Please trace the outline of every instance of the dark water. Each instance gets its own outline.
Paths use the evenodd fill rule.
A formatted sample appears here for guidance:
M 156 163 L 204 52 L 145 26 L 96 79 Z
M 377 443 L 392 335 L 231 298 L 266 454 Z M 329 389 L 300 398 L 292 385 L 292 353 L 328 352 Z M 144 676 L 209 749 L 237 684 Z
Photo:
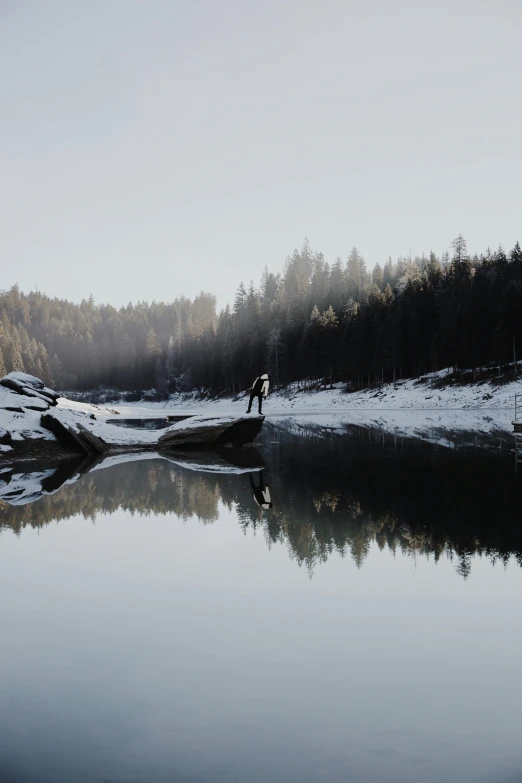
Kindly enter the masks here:
M 138 418 L 132 418 L 128 419 L 124 418 L 116 418 L 107 420 L 108 423 L 126 428 L 156 430 L 163 429 L 177 422 L 190 418 L 189 416 L 168 416 L 170 417 Z
M 260 783 L 265 781 L 355 783 L 522 781 L 522 470 L 516 473 L 513 453 L 491 449 L 447 448 L 377 436 L 357 428 L 326 436 L 310 428 L 299 437 L 266 427 L 253 462 L 265 470 L 235 474 L 203 472 L 196 465 L 154 458 L 94 469 L 54 491 L 59 482 L 6 473 L 12 486 L 32 484 L 36 496 L 43 482 L 49 494 L 24 505 L 0 504 L 0 783 Z M 273 507 L 265 511 L 255 504 L 252 489 L 268 486 Z

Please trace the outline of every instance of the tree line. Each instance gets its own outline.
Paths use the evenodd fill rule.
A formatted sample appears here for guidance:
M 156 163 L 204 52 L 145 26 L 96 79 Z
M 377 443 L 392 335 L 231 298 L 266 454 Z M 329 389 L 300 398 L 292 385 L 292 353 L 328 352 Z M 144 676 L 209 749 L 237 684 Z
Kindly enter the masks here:
M 90 390 L 101 385 L 124 390 L 155 388 L 161 393 L 198 388 L 213 393 L 236 393 L 248 387 L 255 376 L 267 370 L 277 386 L 296 381 L 308 384 L 343 382 L 353 389 L 406 377 L 414 377 L 448 367 L 458 372 L 470 371 L 475 377 L 479 368 L 492 363 L 498 368 L 516 359 L 517 346 L 522 345 L 522 251 L 518 242 L 508 254 L 502 248 L 471 256 L 461 235 L 452 242 L 452 253 L 424 255 L 377 263 L 370 272 L 355 246 L 346 258 L 328 264 L 322 253 L 312 251 L 307 241 L 287 259 L 282 272 L 276 274 L 265 268 L 259 285 L 240 283 L 233 304 L 217 314 L 215 296 L 203 292 L 193 300 L 180 296 L 171 303 L 140 303 L 120 308 L 95 304 L 91 298 L 75 304 L 36 292 L 24 294 L 16 286 L 0 294 L 0 371 L 25 370 L 62 389 Z
M 125 390 L 148 389 L 155 387 L 163 393 L 167 393 L 169 378 L 173 384 L 185 375 L 184 389 L 189 389 L 191 351 L 204 334 L 212 334 L 216 324 L 216 300 L 213 295 L 202 293 L 193 300 L 182 296 L 167 304 L 141 302 L 117 309 L 110 305 L 96 305 L 92 297 L 77 304 L 36 292 L 23 294 L 16 285 L 0 294 L 0 375 L 15 370 L 24 371 L 42 378 L 49 385 L 60 389 L 85 390 L 102 386 Z
M 502 248 L 470 257 L 464 239 L 460 235 L 452 243 L 453 253 L 390 260 L 368 271 L 360 252 L 354 247 L 345 262 L 339 258 L 330 266 L 321 253 L 312 253 L 307 242 L 287 260 L 283 273 L 277 276 L 265 269 L 260 288 L 239 286 L 232 309 L 226 308 L 219 316 L 216 333 L 204 337 L 199 353 L 203 360 L 192 366 L 197 386 L 229 391 L 243 389 L 252 377 L 267 368 L 276 384 L 299 380 L 305 383 L 343 381 L 354 389 L 380 382 L 412 377 L 449 367 L 456 371 L 471 370 L 475 376 L 479 367 L 494 361 L 498 366 L 512 361 L 517 345 L 522 345 L 522 252 L 518 242 L 508 255 Z

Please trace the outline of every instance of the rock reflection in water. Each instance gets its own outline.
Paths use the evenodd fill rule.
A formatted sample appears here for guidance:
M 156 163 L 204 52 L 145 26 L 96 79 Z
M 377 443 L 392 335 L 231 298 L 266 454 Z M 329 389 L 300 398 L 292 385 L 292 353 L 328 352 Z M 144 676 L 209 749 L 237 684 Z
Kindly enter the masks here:
M 381 548 L 424 556 L 455 558 L 456 568 L 464 578 L 470 573 L 473 555 L 484 555 L 492 561 L 506 562 L 513 556 L 522 566 L 522 534 L 518 502 L 522 485 L 520 475 L 513 475 L 511 456 L 472 450 L 451 450 L 415 441 L 368 437 L 368 432 L 330 433 L 328 437 L 301 437 L 268 428 L 259 445 L 267 470 L 253 477 L 247 468 L 239 473 L 200 472 L 206 468 L 192 456 L 186 465 L 162 459 L 138 459 L 86 472 L 54 493 L 16 507 L 0 500 L 0 526 L 19 533 L 26 525 L 38 527 L 79 514 L 93 521 L 98 513 L 112 513 L 120 508 L 135 514 L 173 514 L 184 520 L 195 518 L 208 525 L 219 518 L 219 503 L 234 509 L 243 530 L 262 531 L 268 546 L 280 543 L 286 546 L 293 559 L 311 573 L 334 552 L 351 557 L 359 569 L 363 564 L 373 541 Z M 45 481 L 52 487 L 52 477 L 45 476 Z

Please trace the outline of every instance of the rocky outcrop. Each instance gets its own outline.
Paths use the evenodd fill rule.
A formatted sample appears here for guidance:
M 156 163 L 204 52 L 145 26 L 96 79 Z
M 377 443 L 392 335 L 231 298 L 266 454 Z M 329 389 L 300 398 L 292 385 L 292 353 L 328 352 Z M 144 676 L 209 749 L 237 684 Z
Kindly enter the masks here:
M 74 427 L 56 417 L 52 414 L 48 413 L 41 416 L 40 423 L 43 428 L 51 432 L 61 444 L 72 451 L 89 455 L 97 455 L 106 453 L 109 449 L 109 445 L 101 438 L 95 435 L 86 429 L 83 424 L 79 423 Z
M 264 418 L 260 415 L 232 415 L 210 416 L 206 415 L 178 416 L 162 431 L 145 427 L 120 427 L 108 419 L 111 411 L 95 406 L 97 416 L 90 406 L 64 400 L 54 409 L 59 395 L 46 387 L 41 380 L 27 374 L 14 372 L 0 379 L 0 452 L 5 455 L 11 452 L 20 455 L 34 449 L 34 442 L 39 441 L 61 448 L 63 452 L 71 452 L 86 455 L 99 455 L 148 450 L 197 449 L 206 450 L 221 447 L 240 446 L 252 442 L 261 430 Z
M 0 379 L 0 385 L 12 390 L 23 396 L 41 400 L 51 406 L 55 406 L 60 395 L 56 392 L 46 387 L 42 381 L 34 376 L 20 372 L 12 372 Z
M 240 446 L 252 442 L 261 430 L 265 416 L 219 417 L 199 416 L 184 421 L 169 429 L 158 439 L 158 448 L 177 448 L 187 446 Z

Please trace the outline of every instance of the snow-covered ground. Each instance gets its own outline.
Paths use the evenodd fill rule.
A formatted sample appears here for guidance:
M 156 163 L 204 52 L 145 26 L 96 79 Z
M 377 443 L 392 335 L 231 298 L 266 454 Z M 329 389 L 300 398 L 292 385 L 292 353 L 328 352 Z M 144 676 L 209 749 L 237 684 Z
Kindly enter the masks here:
M 421 380 L 408 380 L 348 394 L 340 383 L 335 388 L 317 391 L 304 391 L 295 385 L 271 394 L 265 402 L 263 411 L 269 422 L 288 430 L 305 432 L 306 428 L 341 430 L 348 425 L 357 425 L 404 437 L 416 437 L 450 446 L 461 433 L 475 433 L 494 437 L 513 432 L 515 393 L 522 393 L 522 381 L 499 383 L 488 381 L 469 385 L 443 384 L 446 372 L 442 371 L 428 376 Z M 190 425 L 199 427 L 202 417 L 212 416 L 223 420 L 246 415 L 248 393 L 233 398 L 205 399 L 195 393 L 190 395 L 176 395 L 166 402 L 128 403 L 121 405 L 100 406 L 61 398 L 51 411 L 65 423 L 75 425 L 79 422 L 108 442 L 131 445 L 152 445 L 165 430 L 136 430 L 117 427 L 107 421 L 113 418 L 143 418 L 185 414 L 199 417 Z M 0 438 L 3 431 L 10 433 L 13 442 L 30 439 L 55 440 L 54 436 L 40 425 L 40 415 L 49 409 L 49 403 L 37 396 L 26 397 L 0 385 Z M 10 445 L 0 445 L 0 451 L 11 451 Z M 180 428 L 186 429 L 189 424 L 181 421 Z
M 57 405 L 54 400 L 58 395 L 44 387 L 40 380 L 23 373 L 12 373 L 0 379 L 0 450 L 4 452 L 12 451 L 15 442 L 41 440 L 56 441 L 55 435 L 42 426 L 41 415 L 45 414 L 77 435 L 82 429 L 103 440 L 106 444 L 133 447 L 140 446 L 149 447 L 157 444 L 159 438 L 185 436 L 189 431 L 193 443 L 208 442 L 209 431 L 216 438 L 231 427 L 247 417 L 238 411 L 216 415 L 195 411 L 189 419 L 178 421 L 161 430 L 119 427 L 112 423 L 122 417 L 113 409 L 60 398 Z M 53 395 L 51 399 L 43 397 L 44 390 Z M 35 391 L 41 387 L 42 391 Z
M 383 385 L 379 387 L 346 393 L 344 384 L 335 384 L 334 388 L 317 391 L 304 391 L 293 384 L 279 392 L 272 392 L 264 405 L 266 414 L 326 412 L 377 409 L 387 410 L 406 409 L 429 410 L 464 409 L 504 409 L 514 411 L 515 393 L 522 393 L 522 380 L 499 383 L 488 381 L 465 385 L 451 384 L 443 385 L 447 371 L 443 370 L 425 376 L 421 379 L 409 379 Z M 180 413 L 199 411 L 222 413 L 235 412 L 242 408 L 247 409 L 248 393 L 235 397 L 225 397 L 213 400 L 202 399 L 198 393 L 173 395 L 167 402 L 141 402 L 111 405 L 117 410 L 128 415 L 144 415 L 145 411 L 158 414 L 168 413 L 173 410 Z
M 515 393 L 522 393 L 522 380 L 498 384 L 489 381 L 475 384 L 439 386 L 447 373 L 442 371 L 425 376 L 423 381 L 410 379 L 372 389 L 349 393 L 345 392 L 343 384 L 337 384 L 334 389 L 315 391 L 300 391 L 295 384 L 280 392 L 272 392 L 263 404 L 263 412 L 269 421 L 287 429 L 294 429 L 298 415 L 305 426 L 315 424 L 318 428 L 341 429 L 348 423 L 406 437 L 417 437 L 451 445 L 455 435 L 463 432 L 493 435 L 513 432 Z M 126 417 L 164 416 L 175 413 L 241 414 L 247 409 L 248 397 L 246 393 L 240 396 L 209 400 L 202 399 L 198 394 L 173 396 L 168 402 L 150 403 L 129 403 L 112 407 Z
M 48 403 L 40 399 L 27 397 L 1 385 L 0 386 L 0 433 L 3 431 L 9 433 L 13 442 L 20 442 L 26 440 L 39 440 L 56 441 L 54 435 L 40 425 L 41 414 L 51 411 L 66 411 L 68 416 L 78 415 L 82 419 L 93 414 L 104 420 L 114 415 L 114 411 L 97 406 L 60 399 L 58 406 L 51 408 Z M 0 445 L 0 451 L 8 452 L 13 449 L 10 445 Z
M 125 428 L 117 426 L 106 419 L 118 419 L 113 413 L 103 410 L 94 413 L 94 419 L 86 415 L 88 406 L 82 407 L 82 403 L 75 403 L 75 407 L 71 408 L 68 400 L 64 399 L 58 403 L 53 415 L 63 423 L 74 429 L 80 424 L 98 437 L 103 439 L 107 444 L 123 446 L 150 446 L 158 443 L 158 439 L 169 434 L 174 435 L 179 432 L 195 431 L 193 436 L 197 437 L 198 432 L 202 431 L 206 433 L 213 428 L 229 427 L 246 417 L 241 415 L 239 411 L 210 416 L 207 412 L 194 411 L 194 415 L 189 419 L 177 422 L 164 429 L 158 430 Z

